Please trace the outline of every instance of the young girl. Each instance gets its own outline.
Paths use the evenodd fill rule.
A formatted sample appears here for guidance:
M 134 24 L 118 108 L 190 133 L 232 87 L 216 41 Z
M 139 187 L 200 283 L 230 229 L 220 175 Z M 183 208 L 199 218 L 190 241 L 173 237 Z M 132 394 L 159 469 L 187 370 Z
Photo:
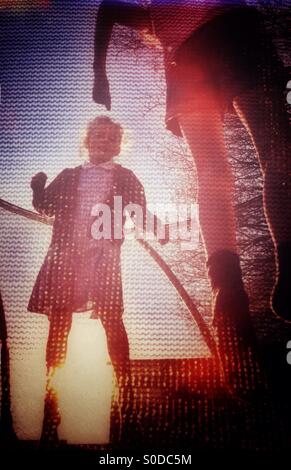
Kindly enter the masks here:
M 89 123 L 85 141 L 90 160 L 77 167 L 64 169 L 45 189 L 46 176 L 43 172 L 32 177 L 33 203 L 36 210 L 42 214 L 54 218 L 52 239 L 49 249 L 34 286 L 28 307 L 29 311 L 41 313 L 48 316 L 50 323 L 46 354 L 47 372 L 47 383 L 42 440 L 57 441 L 57 427 L 60 421 L 57 400 L 57 391 L 52 383 L 56 370 L 65 363 L 68 336 L 71 328 L 73 312 L 92 310 L 92 318 L 100 318 L 107 337 L 108 349 L 119 387 L 126 388 L 128 401 L 132 395 L 129 356 L 129 344 L 122 318 L 123 312 L 123 305 L 120 260 L 120 251 L 124 236 L 114 238 L 114 230 L 109 238 L 93 239 L 92 234 L 94 219 L 91 215 L 93 207 L 97 204 L 106 204 L 110 209 L 110 219 L 114 221 L 114 196 L 122 196 L 122 211 L 129 204 L 138 204 L 144 213 L 143 230 L 146 225 L 146 202 L 143 187 L 133 172 L 113 162 L 112 158 L 119 154 L 122 136 L 122 127 L 105 116 L 99 116 Z M 157 218 L 153 227 L 157 235 Z

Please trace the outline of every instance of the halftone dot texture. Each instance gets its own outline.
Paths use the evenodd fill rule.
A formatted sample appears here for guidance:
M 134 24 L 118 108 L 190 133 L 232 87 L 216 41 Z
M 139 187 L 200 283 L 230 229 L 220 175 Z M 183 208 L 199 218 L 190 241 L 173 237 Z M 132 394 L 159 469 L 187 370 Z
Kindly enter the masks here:
M 123 317 L 129 341 L 133 383 L 133 396 L 125 382 L 111 405 L 112 369 L 109 365 L 106 338 L 99 319 L 91 320 L 88 315 L 76 314 L 69 339 L 67 359 L 60 387 L 60 406 L 62 418 L 60 437 L 76 444 L 84 443 L 97 444 L 120 439 L 120 423 L 123 418 L 123 439 L 157 447 L 187 445 L 193 448 L 267 448 L 284 446 L 287 438 L 282 415 L 290 416 L 287 401 L 289 387 L 285 357 L 285 344 L 290 337 L 290 328 L 272 316 L 268 304 L 274 268 L 271 242 L 263 214 L 261 196 L 262 180 L 250 141 L 238 119 L 234 115 L 226 117 L 226 137 L 235 178 L 239 241 L 244 278 L 251 300 L 251 311 L 267 364 L 270 357 L 278 366 L 277 371 L 270 367 L 270 381 L 278 381 L 272 394 L 254 357 L 246 355 L 238 361 L 236 355 L 219 364 L 210 351 L 201 332 L 175 287 L 155 261 L 137 241 L 124 241 L 120 257 L 111 251 L 111 270 L 107 264 L 97 284 L 106 304 L 100 307 L 113 317 L 124 309 Z M 0 50 L 4 66 L 1 71 L 1 198 L 31 211 L 30 178 L 39 171 L 45 171 L 51 181 L 65 168 L 73 168 L 80 164 L 80 135 L 87 122 L 97 114 L 110 114 L 92 101 L 94 23 L 98 1 L 47 2 L 32 8 L 0 8 L 2 28 Z M 188 147 L 165 130 L 165 81 L 161 52 L 143 47 L 138 36 L 116 27 L 107 59 L 112 98 L 112 117 L 125 128 L 125 143 L 119 163 L 133 171 L 143 185 L 148 203 L 179 203 L 195 200 L 197 192 L 195 171 Z M 11 405 L 15 431 L 20 439 L 36 440 L 40 437 L 45 387 L 48 322 L 46 316 L 27 312 L 27 307 L 36 278 L 48 250 L 52 227 L 1 208 L 0 284 L 7 324 L 10 355 Z M 163 247 L 152 241 L 154 247 L 167 263 L 191 297 L 212 333 L 210 300 L 211 292 L 207 278 L 202 244 L 194 251 L 182 251 L 178 241 Z M 290 65 L 290 47 L 285 28 L 288 16 L 288 5 L 255 2 L 265 12 L 267 22 L 286 65 Z M 59 291 L 61 297 L 53 299 L 68 306 L 69 291 L 62 287 L 64 274 L 57 255 L 52 290 L 40 284 L 44 303 Z M 63 338 L 55 346 L 56 360 L 63 360 Z M 231 327 L 224 340 L 235 350 L 235 340 Z M 67 232 L 64 219 L 59 221 L 60 231 Z M 66 276 L 73 275 L 64 260 Z

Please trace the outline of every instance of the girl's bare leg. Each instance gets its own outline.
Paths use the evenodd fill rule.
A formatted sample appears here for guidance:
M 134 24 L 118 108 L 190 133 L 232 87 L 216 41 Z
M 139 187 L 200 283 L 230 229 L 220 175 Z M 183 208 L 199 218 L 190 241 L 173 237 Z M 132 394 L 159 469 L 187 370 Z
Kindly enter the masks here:
M 287 320 L 291 320 L 291 196 L 291 132 L 283 94 L 273 90 L 265 90 L 260 88 L 247 91 L 235 100 L 234 105 L 237 112 L 253 140 L 263 175 L 264 183 L 264 189 L 263 193 L 265 214 L 274 244 L 277 270 L 277 277 L 272 302 L 272 307 L 274 312 Z
M 120 416 L 119 440 L 132 443 L 137 436 L 134 436 L 135 430 L 133 415 L 133 392 L 131 372 L 129 350 L 129 346 L 127 334 L 122 319 L 122 312 L 118 311 L 119 312 L 110 312 L 110 314 L 102 315 L 100 317 L 106 333 L 109 356 L 110 356 L 114 370 L 118 387 L 118 404 Z
M 190 114 L 184 114 L 179 117 L 179 122 L 184 136 L 190 148 L 196 165 L 198 180 L 198 199 L 200 228 L 206 252 L 208 257 L 220 250 L 237 251 L 236 238 L 236 225 L 233 202 L 233 177 L 229 163 L 224 138 L 223 127 L 220 112 L 214 101 L 209 99 L 208 104 L 205 97 L 199 110 Z
M 123 322 L 122 317 L 120 313 L 113 312 L 108 315 L 101 315 L 101 319 L 106 335 L 109 355 L 115 372 L 118 385 L 122 387 L 127 386 L 131 386 L 130 361 L 129 354 L 129 346 L 127 334 Z
M 255 344 L 255 337 L 249 317 L 249 304 L 248 297 L 244 289 L 236 241 L 236 224 L 233 197 L 233 177 L 228 159 L 223 130 L 223 124 L 219 108 L 211 94 L 206 93 L 197 98 L 195 111 L 180 116 L 179 121 L 183 134 L 190 148 L 196 165 L 198 180 L 198 198 L 200 227 L 208 260 L 208 272 L 214 295 L 213 311 L 214 315 L 214 324 L 217 328 L 220 347 L 221 351 L 227 356 L 233 355 L 236 348 L 235 344 L 239 344 L 239 349 L 244 350 L 247 346 Z
M 42 442 L 50 442 L 54 443 L 58 441 L 57 428 L 60 422 L 60 414 L 58 408 L 58 392 L 55 380 L 56 373 L 59 368 L 64 365 L 66 357 L 68 338 L 72 322 L 72 315 L 65 314 L 51 315 L 50 322 L 49 333 L 46 352 L 47 378 L 44 409 L 44 415 L 41 439 Z

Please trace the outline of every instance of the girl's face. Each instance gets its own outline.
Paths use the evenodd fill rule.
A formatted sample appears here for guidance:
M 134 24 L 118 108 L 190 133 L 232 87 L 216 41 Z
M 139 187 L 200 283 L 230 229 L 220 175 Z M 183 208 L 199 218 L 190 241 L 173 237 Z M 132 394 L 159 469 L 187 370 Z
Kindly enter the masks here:
M 120 129 L 116 126 L 109 123 L 99 123 L 90 130 L 88 138 L 88 148 L 89 158 L 92 163 L 100 163 L 108 161 L 120 153 L 121 135 Z

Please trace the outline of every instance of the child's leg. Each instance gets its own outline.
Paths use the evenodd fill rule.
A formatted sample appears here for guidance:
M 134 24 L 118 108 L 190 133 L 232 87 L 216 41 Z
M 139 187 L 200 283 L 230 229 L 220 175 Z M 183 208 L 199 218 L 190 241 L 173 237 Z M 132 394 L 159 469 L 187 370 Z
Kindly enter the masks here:
M 60 422 L 60 416 L 58 408 L 58 392 L 56 382 L 56 375 L 58 368 L 65 364 L 68 338 L 72 322 L 72 315 L 58 313 L 58 315 L 52 315 L 50 319 L 50 324 L 46 352 L 47 377 L 43 424 L 41 440 L 44 442 L 49 441 L 56 442 L 58 439 L 57 432 L 57 428 Z
M 234 211 L 233 178 L 227 155 L 220 110 L 210 91 L 209 95 L 205 94 L 198 97 L 194 111 L 190 114 L 184 114 L 179 117 L 179 121 L 183 134 L 189 145 L 196 165 L 198 181 L 199 222 L 208 260 L 208 272 L 214 295 L 214 322 L 217 328 L 221 351 L 228 355 L 234 344 L 241 344 L 242 350 L 249 344 L 254 345 L 254 333 L 250 322 L 248 298 L 244 289 L 236 243 L 236 224 Z M 231 332 L 231 334 L 226 335 L 226 331 Z M 231 340 L 231 346 L 227 343 Z
M 264 207 L 267 220 L 274 242 L 275 246 L 291 241 L 291 150 L 291 138 L 290 127 L 286 110 L 283 104 L 284 97 L 276 93 L 269 92 L 268 94 L 261 89 L 253 89 L 236 98 L 234 105 L 237 112 L 252 138 L 260 163 L 264 179 Z
M 106 335 L 109 355 L 115 372 L 117 381 L 119 386 L 131 385 L 130 363 L 129 354 L 129 346 L 127 334 L 124 325 L 121 312 L 111 312 L 113 313 L 102 315 L 100 316 Z
M 118 388 L 118 407 L 120 415 L 120 420 L 119 435 L 118 439 L 125 440 L 131 439 L 131 435 L 129 426 L 131 426 L 132 420 L 133 393 L 129 351 L 129 344 L 125 328 L 122 319 L 122 312 L 110 312 L 110 314 L 100 316 L 101 320 L 106 333 L 109 354 L 113 365 Z
M 67 346 L 68 338 L 72 323 L 72 314 L 64 314 L 60 313 L 51 316 L 50 321 L 49 333 L 48 338 L 46 352 L 46 359 L 47 369 L 48 373 L 55 369 L 64 365 L 66 357 L 67 350 Z
M 179 122 L 184 136 L 190 148 L 195 162 L 198 179 L 198 193 L 199 219 L 201 232 L 208 257 L 220 250 L 228 250 L 236 253 L 236 226 L 233 202 L 233 177 L 229 163 L 224 139 L 223 126 L 220 111 L 214 101 L 209 99 L 208 104 L 205 95 L 202 99 L 201 107 L 191 114 L 184 114 L 179 117 Z
M 234 105 L 238 114 L 251 136 L 257 152 L 264 178 L 264 208 L 266 217 L 274 243 L 277 268 L 277 277 L 276 286 L 273 298 L 273 310 L 284 318 L 291 320 L 291 217 L 291 132 L 283 94 L 272 90 L 267 91 L 258 88 L 250 90 L 235 100 Z

